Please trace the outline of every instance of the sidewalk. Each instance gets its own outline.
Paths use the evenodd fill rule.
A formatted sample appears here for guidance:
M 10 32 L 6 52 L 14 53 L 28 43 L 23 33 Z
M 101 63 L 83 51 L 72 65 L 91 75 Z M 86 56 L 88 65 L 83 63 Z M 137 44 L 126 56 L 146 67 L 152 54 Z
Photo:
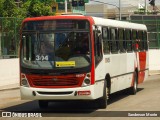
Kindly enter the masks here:
M 15 89 L 19 89 L 19 83 L 14 83 L 16 84 L 5 85 L 0 87 L 0 91 L 8 90 Z
M 160 81 L 160 74 L 152 74 L 151 76 L 150 74 L 146 80 L 149 81 L 147 80 L 152 80 L 159 79 Z
M 17 58 L 13 58 L 15 59 L 0 59 L 0 90 L 15 88 L 19 87 L 19 59 Z

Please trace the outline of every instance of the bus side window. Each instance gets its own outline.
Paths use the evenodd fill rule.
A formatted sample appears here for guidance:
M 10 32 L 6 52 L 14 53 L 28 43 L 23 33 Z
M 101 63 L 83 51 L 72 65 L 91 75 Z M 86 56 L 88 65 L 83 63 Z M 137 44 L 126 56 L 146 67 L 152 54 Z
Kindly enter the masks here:
M 104 54 L 109 54 L 110 52 L 110 47 L 109 43 L 110 45 L 109 40 L 109 28 L 105 27 L 103 27 L 102 30 L 103 46 L 103 50 Z
M 124 35 L 123 37 L 124 33 L 123 35 L 124 30 L 123 29 L 119 29 L 118 31 L 119 41 L 119 48 L 121 53 L 125 52 L 125 49 L 123 44 L 124 40 Z
M 95 56 L 95 61 L 96 65 L 101 61 L 103 56 L 102 55 L 102 35 L 100 31 L 101 30 L 95 30 L 94 33 L 94 48 L 95 46 L 94 50 Z
M 132 45 L 131 34 L 131 30 L 127 29 L 126 29 L 125 33 L 126 37 L 126 46 L 127 52 L 131 52 L 132 50 Z
M 145 50 L 148 50 L 148 45 L 147 36 L 147 32 L 145 31 L 144 30 L 143 35 L 144 47 Z
M 119 34 L 118 27 L 115 32 L 116 32 L 116 38 L 115 36 L 116 41 L 115 39 L 116 43 L 116 47 L 117 49 L 116 52 L 118 53 L 120 48 L 119 41 Z
M 143 51 L 144 49 L 144 44 L 143 35 L 143 31 L 138 31 L 138 35 L 139 45 L 139 50 Z
M 137 36 L 137 32 L 138 31 L 134 30 L 132 32 L 132 38 L 133 42 L 132 46 L 134 49 L 134 51 L 138 51 L 139 49 L 139 41 Z
M 126 36 L 126 31 L 125 33 L 126 30 L 124 28 L 123 33 L 123 47 L 126 53 L 127 49 L 127 45 Z
M 116 40 L 117 36 L 116 38 L 117 34 L 117 29 L 115 28 L 111 28 L 111 33 L 110 34 L 111 38 L 110 36 L 111 40 L 111 52 L 114 53 L 118 53 L 118 49 L 117 38 Z

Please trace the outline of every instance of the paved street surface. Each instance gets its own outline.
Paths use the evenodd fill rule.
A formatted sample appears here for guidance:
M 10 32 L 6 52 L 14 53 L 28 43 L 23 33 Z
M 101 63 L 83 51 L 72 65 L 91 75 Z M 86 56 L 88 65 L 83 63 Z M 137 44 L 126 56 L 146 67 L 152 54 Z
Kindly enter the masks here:
M 96 107 L 96 103 L 90 102 L 80 102 L 76 101 L 60 102 L 54 102 L 49 104 L 49 108 L 43 110 L 39 109 L 37 102 L 38 101 L 31 101 L 21 100 L 20 97 L 19 89 L 3 90 L 0 91 L 0 111 L 11 112 L 15 112 L 15 111 L 27 113 L 42 113 L 42 118 L 37 118 L 38 119 L 44 119 L 44 117 L 48 117 L 45 119 L 53 119 L 52 117 L 56 117 L 54 119 L 63 119 L 65 118 L 67 120 L 76 119 L 80 120 L 84 118 L 84 117 L 88 119 L 89 120 L 106 119 L 115 120 L 130 119 L 137 120 L 135 119 L 142 120 L 160 120 L 160 117 L 141 117 L 140 118 L 134 117 L 131 118 L 134 112 L 140 115 L 146 115 L 150 110 L 149 114 L 153 116 L 156 116 L 157 113 L 160 116 L 160 75 L 155 75 L 153 76 L 149 76 L 148 80 L 138 86 L 138 93 L 135 95 L 130 95 L 125 92 L 127 91 L 122 91 L 111 95 L 109 100 L 108 103 L 107 109 L 100 109 Z M 14 118 L 2 118 L 1 116 L 0 120 L 12 119 Z M 36 118 L 29 118 L 35 120 Z M 21 119 L 23 118 L 19 118 L 17 119 Z M 126 117 L 129 116 L 130 114 L 130 117 Z M 101 118 L 96 118 L 99 117 Z

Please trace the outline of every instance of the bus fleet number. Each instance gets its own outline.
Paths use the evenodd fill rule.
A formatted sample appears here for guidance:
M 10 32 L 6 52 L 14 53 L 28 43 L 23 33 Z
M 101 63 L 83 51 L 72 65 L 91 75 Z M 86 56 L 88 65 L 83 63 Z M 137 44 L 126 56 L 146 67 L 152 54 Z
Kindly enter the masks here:
M 36 55 L 36 61 L 48 61 L 49 59 L 48 60 L 48 55 Z

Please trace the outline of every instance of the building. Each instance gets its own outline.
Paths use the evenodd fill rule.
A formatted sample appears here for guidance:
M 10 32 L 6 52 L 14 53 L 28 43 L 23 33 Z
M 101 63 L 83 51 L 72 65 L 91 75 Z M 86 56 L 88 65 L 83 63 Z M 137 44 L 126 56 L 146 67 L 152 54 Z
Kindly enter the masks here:
M 98 17 L 107 18 L 108 17 L 107 14 L 108 13 L 107 10 L 108 12 L 107 5 L 101 4 L 86 4 L 85 7 L 86 15 L 90 16 L 94 16 Z

